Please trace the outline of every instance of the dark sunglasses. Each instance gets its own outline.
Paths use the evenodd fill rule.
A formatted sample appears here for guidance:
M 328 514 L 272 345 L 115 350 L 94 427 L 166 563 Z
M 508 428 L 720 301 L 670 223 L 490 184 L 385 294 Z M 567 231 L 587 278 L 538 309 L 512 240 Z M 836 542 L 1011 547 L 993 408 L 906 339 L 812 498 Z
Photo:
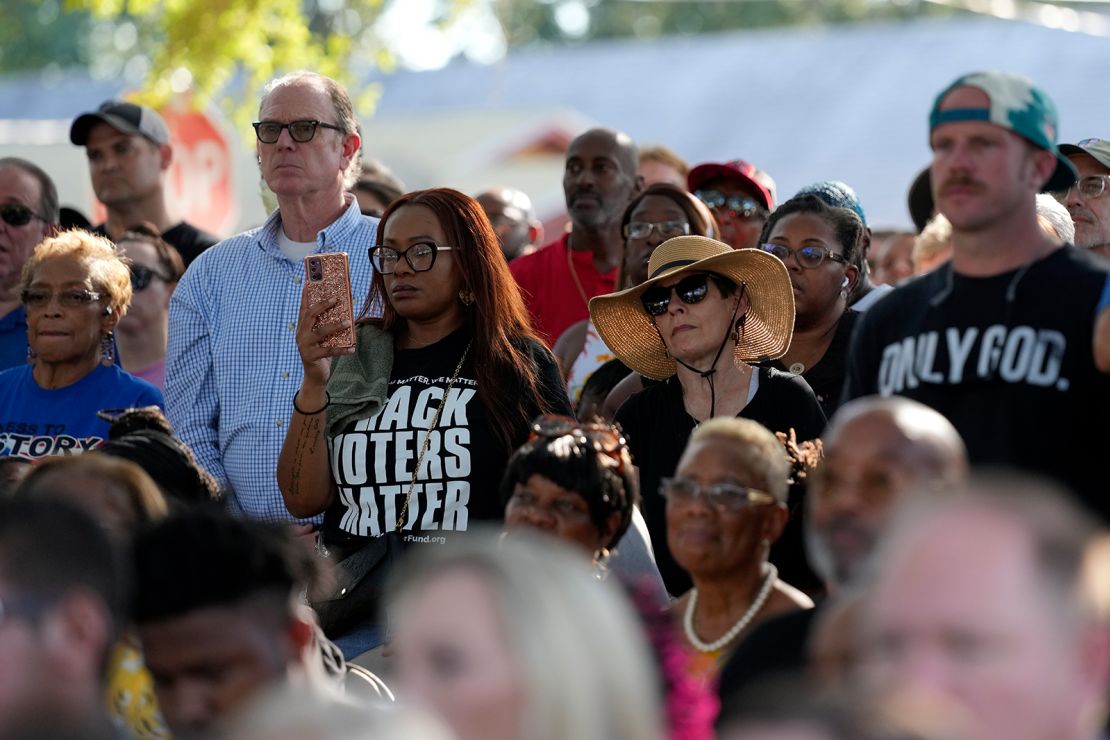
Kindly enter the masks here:
M 15 227 L 20 227 L 24 226 L 30 222 L 33 217 L 45 221 L 46 219 L 25 206 L 18 204 L 4 204 L 0 206 L 0 218 L 9 225 Z
M 130 269 L 132 287 L 134 291 L 141 291 L 146 289 L 155 277 L 164 282 L 169 282 L 169 278 L 145 266 L 132 265 Z
M 344 132 L 344 130 L 337 126 L 314 120 L 301 120 L 288 123 L 281 123 L 270 121 L 257 121 L 252 123 L 259 141 L 263 143 L 272 144 L 277 142 L 283 129 L 288 129 L 291 137 L 296 143 L 307 143 L 313 139 L 318 127 Z
M 701 302 L 708 295 L 708 274 L 700 273 L 684 278 L 674 285 L 667 287 L 657 284 L 644 291 L 640 297 L 645 310 L 652 317 L 659 316 L 667 312 L 673 291 L 684 304 L 691 305 Z
M 712 210 L 716 212 L 728 212 L 739 218 L 747 220 L 767 218 L 768 210 L 749 196 L 737 195 L 727 196 L 718 190 L 700 190 L 695 193 L 696 197 Z
M 529 441 L 533 441 L 539 438 L 554 439 L 569 437 L 577 444 L 588 447 L 610 459 L 618 470 L 623 470 L 626 462 L 631 466 L 631 458 L 627 450 L 626 440 L 618 427 L 603 423 L 589 422 L 581 422 L 565 416 L 551 414 L 539 417 L 533 421 Z

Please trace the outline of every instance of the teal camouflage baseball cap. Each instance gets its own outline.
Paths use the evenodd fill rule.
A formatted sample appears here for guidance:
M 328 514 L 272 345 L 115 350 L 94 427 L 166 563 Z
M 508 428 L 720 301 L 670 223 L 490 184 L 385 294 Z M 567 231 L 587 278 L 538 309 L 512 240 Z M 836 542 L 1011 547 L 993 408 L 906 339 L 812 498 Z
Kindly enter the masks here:
M 1058 149 L 1056 141 L 1058 121 L 1055 105 L 1044 91 L 1025 78 L 1008 73 L 989 71 L 964 75 L 945 88 L 935 99 L 930 115 L 930 131 L 945 123 L 968 121 L 983 121 L 997 125 L 1023 137 L 1036 146 L 1053 153 L 1057 159 L 1057 167 L 1042 191 L 1064 191 L 1077 180 L 1077 172 L 1073 164 Z M 962 108 L 940 109 L 943 99 L 954 89 L 960 87 L 974 87 L 985 93 L 990 102 L 987 108 Z

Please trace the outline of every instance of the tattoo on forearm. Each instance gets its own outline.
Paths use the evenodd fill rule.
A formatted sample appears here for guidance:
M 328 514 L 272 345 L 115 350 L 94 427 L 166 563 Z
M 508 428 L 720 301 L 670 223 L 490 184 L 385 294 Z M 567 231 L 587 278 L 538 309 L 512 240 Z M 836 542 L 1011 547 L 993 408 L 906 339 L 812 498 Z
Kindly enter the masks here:
M 291 471 L 291 496 L 295 497 L 300 494 L 302 469 L 307 465 L 311 466 L 319 444 L 323 437 L 320 416 L 304 417 L 295 441 Z

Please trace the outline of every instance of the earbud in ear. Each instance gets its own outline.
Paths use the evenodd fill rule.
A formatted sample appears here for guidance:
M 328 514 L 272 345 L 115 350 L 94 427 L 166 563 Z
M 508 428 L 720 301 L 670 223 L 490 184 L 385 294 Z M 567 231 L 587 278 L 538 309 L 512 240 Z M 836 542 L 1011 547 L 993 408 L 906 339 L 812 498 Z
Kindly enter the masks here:
M 849 283 L 849 278 L 845 276 L 842 282 L 842 287 L 844 288 L 848 287 Z

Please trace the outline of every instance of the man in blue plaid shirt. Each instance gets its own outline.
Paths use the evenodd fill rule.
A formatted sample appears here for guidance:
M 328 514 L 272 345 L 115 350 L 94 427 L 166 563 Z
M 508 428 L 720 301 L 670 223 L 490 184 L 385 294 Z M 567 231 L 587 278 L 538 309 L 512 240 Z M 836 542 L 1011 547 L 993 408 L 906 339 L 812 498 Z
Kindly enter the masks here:
M 193 449 L 199 461 L 220 483 L 231 511 L 258 519 L 296 522 L 286 511 L 275 477 L 277 460 L 293 411 L 291 403 L 304 374 L 295 341 L 306 254 L 347 251 L 356 317 L 369 290 L 371 271 L 367 249 L 374 244 L 378 219 L 363 216 L 354 197 L 346 192 L 361 170 L 361 138 L 349 95 L 337 82 L 316 73 L 297 72 L 271 82 L 263 96 L 256 129 L 258 161 L 263 179 L 276 196 L 279 207 L 262 226 L 225 240 L 201 254 L 186 271 L 171 299 L 165 392 L 167 413 L 180 437 Z M 311 522 L 298 522 L 306 533 Z

